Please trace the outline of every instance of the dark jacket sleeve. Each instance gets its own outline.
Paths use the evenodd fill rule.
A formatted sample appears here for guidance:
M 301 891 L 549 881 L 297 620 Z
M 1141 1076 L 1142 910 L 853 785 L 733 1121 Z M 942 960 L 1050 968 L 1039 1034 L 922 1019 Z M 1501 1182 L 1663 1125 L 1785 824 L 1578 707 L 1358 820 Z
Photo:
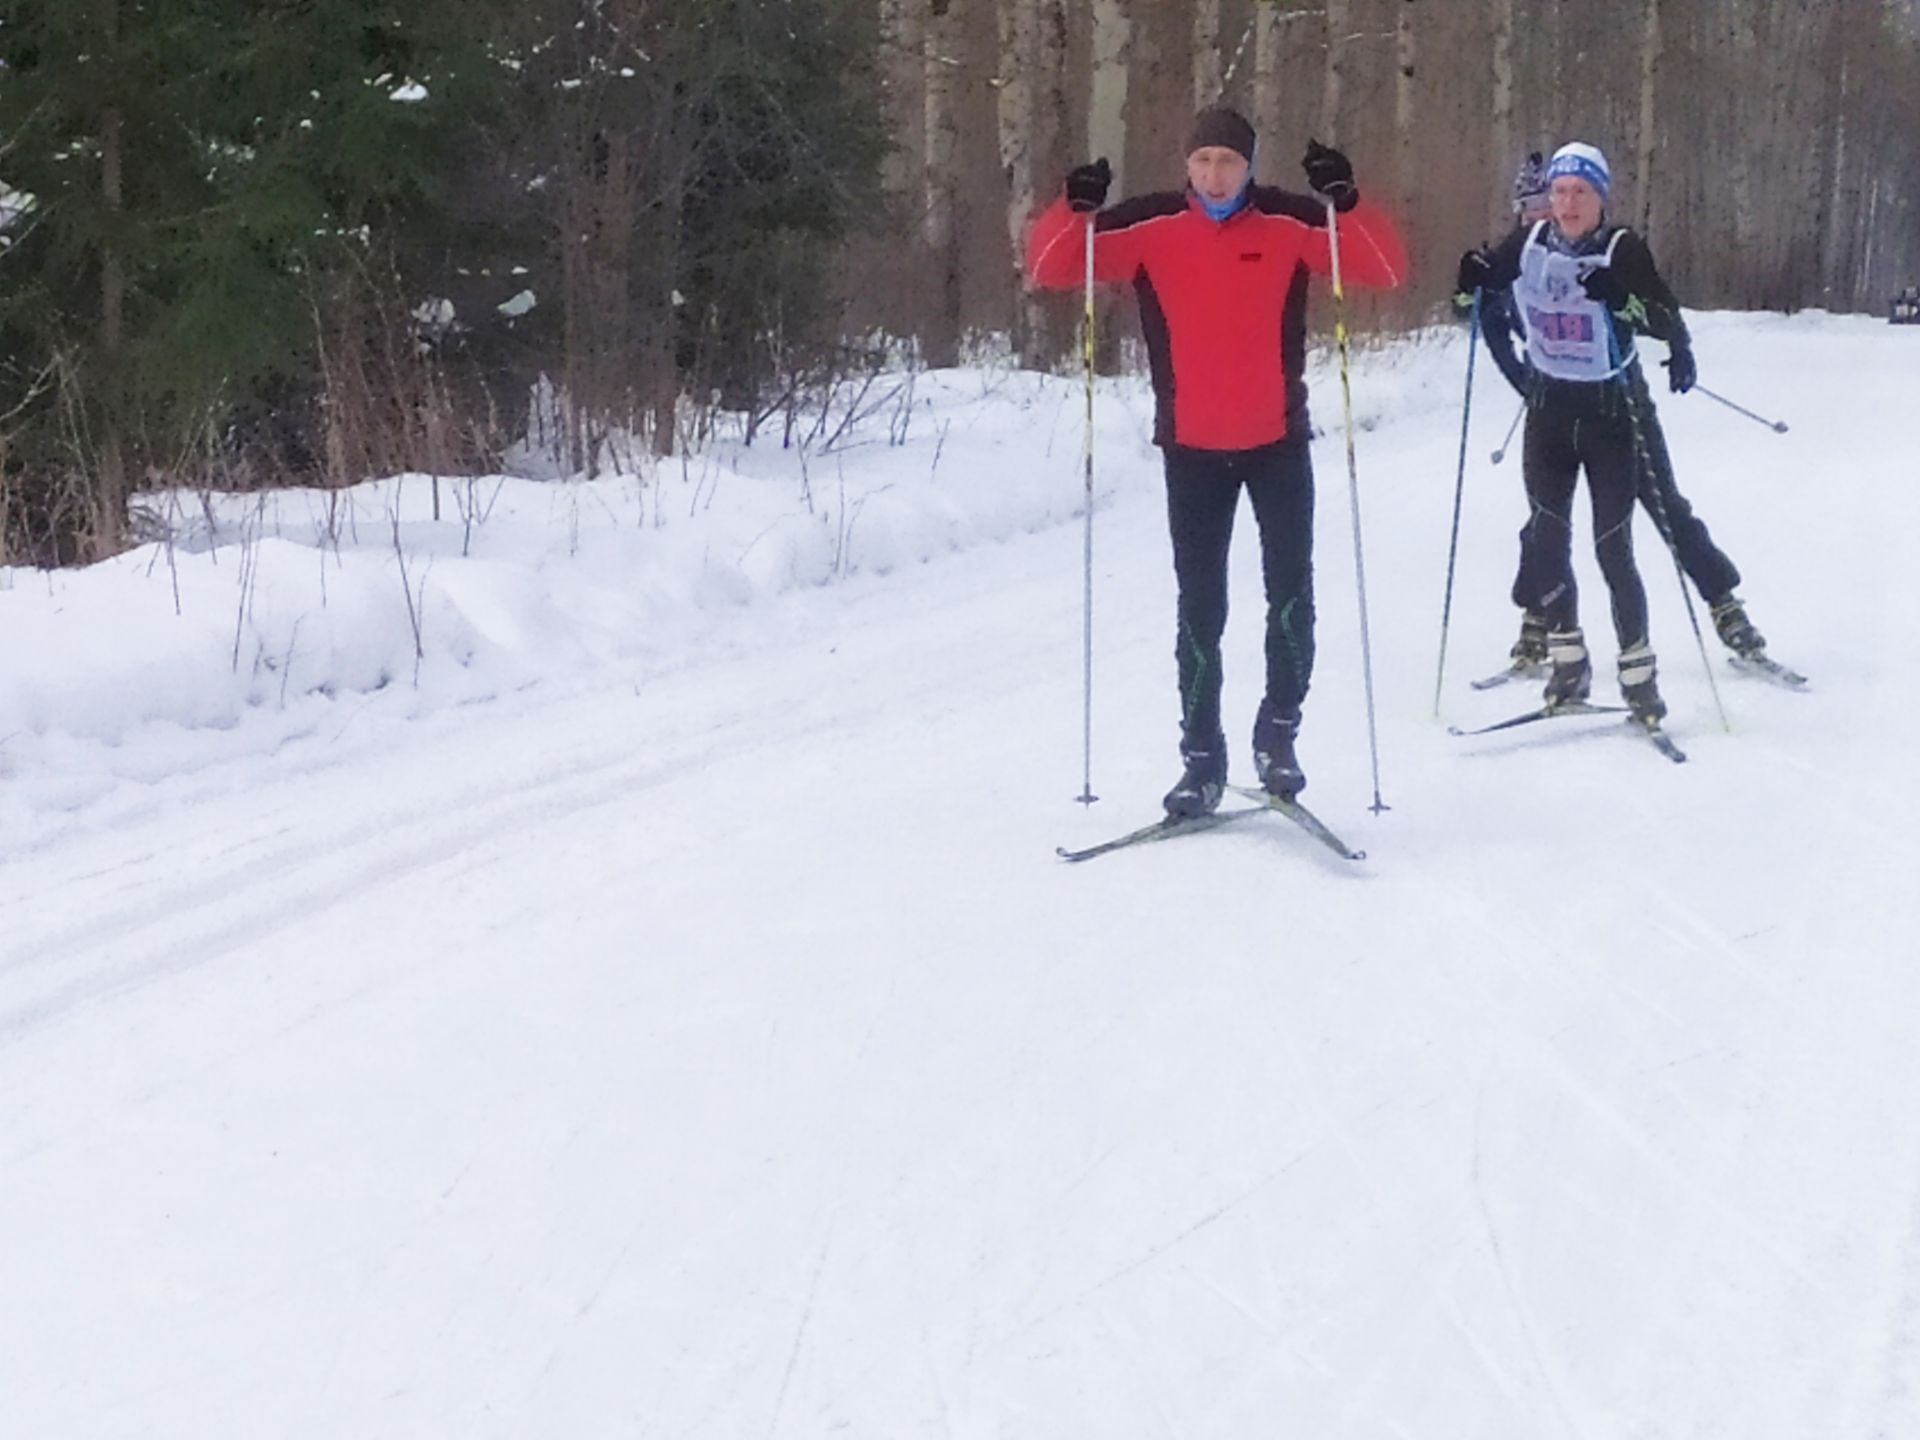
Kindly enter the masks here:
M 1520 259 L 1532 227 L 1528 225 L 1518 225 L 1487 251 L 1492 271 L 1485 286 L 1489 290 L 1506 290 L 1519 278 Z
M 1644 239 L 1630 230 L 1622 233 L 1612 259 L 1612 271 L 1631 298 L 1625 316 L 1635 327 L 1676 348 L 1691 347 L 1690 335 L 1681 312 L 1680 303 L 1658 271 L 1650 249 Z
M 1481 291 L 1481 330 L 1490 355 L 1503 376 L 1523 399 L 1528 393 L 1528 365 L 1515 353 L 1514 340 L 1520 334 L 1511 289 Z

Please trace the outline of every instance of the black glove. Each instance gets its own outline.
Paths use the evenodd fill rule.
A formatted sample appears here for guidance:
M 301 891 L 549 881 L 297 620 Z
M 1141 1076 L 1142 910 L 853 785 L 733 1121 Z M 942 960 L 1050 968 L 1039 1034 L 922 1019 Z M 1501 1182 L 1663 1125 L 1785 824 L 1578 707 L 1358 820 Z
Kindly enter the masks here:
M 1490 256 L 1483 250 L 1470 250 L 1462 255 L 1457 274 L 1456 289 L 1457 293 L 1470 296 L 1489 285 L 1492 277 L 1493 267 Z
M 1358 204 L 1359 193 L 1355 184 L 1351 163 L 1342 152 L 1311 140 L 1302 163 L 1309 187 L 1330 201 L 1337 212 L 1345 213 Z
M 1065 188 L 1070 209 L 1083 213 L 1096 211 L 1104 205 L 1112 180 L 1112 168 L 1107 159 L 1101 158 L 1095 162 L 1077 167 L 1067 175 Z
M 1626 307 L 1631 297 L 1623 282 L 1607 267 L 1595 267 L 1581 277 L 1582 288 L 1590 299 L 1605 305 L 1611 310 L 1620 310 Z
M 1683 345 L 1671 346 L 1668 362 L 1670 388 L 1673 393 L 1684 394 L 1696 384 L 1698 374 L 1696 361 L 1690 347 Z

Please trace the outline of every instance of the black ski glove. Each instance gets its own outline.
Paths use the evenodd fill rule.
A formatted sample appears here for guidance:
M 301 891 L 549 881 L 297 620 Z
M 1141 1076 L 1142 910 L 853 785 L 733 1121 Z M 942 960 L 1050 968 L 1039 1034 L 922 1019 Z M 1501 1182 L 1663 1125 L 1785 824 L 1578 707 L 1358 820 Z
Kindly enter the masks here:
M 1696 361 L 1690 347 L 1685 345 L 1676 345 L 1671 347 L 1668 361 L 1670 390 L 1677 395 L 1687 393 L 1697 382 L 1698 374 Z
M 1624 284 L 1608 267 L 1597 267 L 1588 271 L 1581 279 L 1582 288 L 1590 299 L 1605 305 L 1611 310 L 1622 310 L 1628 307 L 1631 296 Z
M 1112 168 L 1107 159 L 1102 158 L 1094 162 L 1077 167 L 1068 174 L 1065 187 L 1067 199 L 1071 210 L 1084 213 L 1096 211 L 1104 205 L 1112 180 Z
M 1469 297 L 1489 285 L 1492 277 L 1493 267 L 1490 256 L 1483 250 L 1475 249 L 1464 253 L 1460 259 L 1456 283 L 1456 293 Z
M 1358 203 L 1359 193 L 1355 184 L 1351 163 L 1341 151 L 1311 140 L 1301 165 L 1311 189 L 1331 202 L 1335 210 L 1342 213 L 1349 211 Z

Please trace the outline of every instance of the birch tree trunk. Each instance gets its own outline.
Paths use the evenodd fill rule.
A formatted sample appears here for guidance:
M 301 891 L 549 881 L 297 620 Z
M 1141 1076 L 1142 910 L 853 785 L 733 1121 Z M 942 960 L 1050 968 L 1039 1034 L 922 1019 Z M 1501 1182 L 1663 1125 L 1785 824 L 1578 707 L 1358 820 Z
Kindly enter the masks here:
M 1755 258 L 1756 219 L 1752 168 L 1746 145 L 1736 143 L 1740 126 L 1741 105 L 1737 97 L 1728 97 L 1736 142 L 1730 148 L 1728 168 L 1734 248 L 1737 255 L 1748 260 Z M 1740 0 L 1728 0 L 1733 54 L 1743 69 L 1751 66 L 1757 52 L 1757 38 L 1747 4 Z M 1784 81 L 1776 78 L 1771 87 L 1775 103 L 1784 107 Z M 1755 290 L 1749 285 L 1741 303 L 1749 303 Z
M 1395 34 L 1395 145 L 1398 188 L 1397 203 L 1411 220 L 1425 213 L 1417 201 L 1420 176 L 1417 166 L 1416 97 L 1416 0 L 1400 0 Z
M 996 0 L 1000 51 L 997 111 L 1001 163 L 1007 180 L 1007 225 L 1013 288 L 1013 344 L 1025 368 L 1042 368 L 1046 359 L 1042 337 L 1044 322 L 1042 309 L 1024 281 L 1025 236 L 1036 205 L 1033 66 L 1038 18 L 1036 0 Z
M 1219 102 L 1223 87 L 1222 65 L 1221 0 L 1193 0 L 1192 48 L 1193 71 L 1193 107 L 1196 111 Z
M 923 235 L 928 258 L 932 307 L 921 332 L 927 363 L 936 368 L 950 368 L 959 364 L 961 257 L 959 251 L 959 104 L 961 68 L 962 10 L 960 0 L 929 0 L 925 24 L 925 145 Z
M 1325 0 L 1326 38 L 1326 58 L 1318 140 L 1336 147 L 1340 142 L 1340 119 L 1343 97 L 1346 47 L 1349 31 L 1349 0 Z
M 1286 17 L 1279 5 L 1267 0 L 1256 6 L 1254 17 L 1254 69 L 1253 74 L 1254 112 L 1251 116 L 1265 153 L 1269 157 L 1267 169 L 1270 176 L 1280 137 L 1282 97 L 1279 76 Z
M 1091 0 L 1091 78 L 1087 134 L 1089 155 L 1109 157 L 1114 169 L 1114 195 L 1125 195 L 1126 120 L 1132 29 L 1127 0 Z
M 1037 175 L 1045 176 L 1045 186 L 1057 183 L 1071 165 L 1094 157 L 1069 155 L 1070 134 L 1067 62 L 1068 0 L 1036 0 L 1033 66 L 1034 120 L 1033 150 Z
M 1495 176 L 1495 229 L 1509 208 L 1508 179 L 1511 167 L 1517 163 L 1519 150 L 1514 133 L 1514 0 L 1491 0 L 1492 140 Z
M 1660 0 L 1644 0 L 1645 8 L 1641 68 L 1635 181 L 1638 192 L 1637 223 L 1642 236 L 1651 234 L 1654 190 L 1654 162 L 1657 134 L 1657 82 L 1662 46 Z
M 919 200 L 926 161 L 925 150 L 926 137 L 925 70 L 927 0 L 880 0 L 881 73 L 889 130 L 894 143 L 885 161 L 884 182 L 889 196 Z
M 1857 247 L 1848 243 L 1858 234 L 1859 214 L 1848 215 L 1846 206 L 1849 157 L 1848 120 L 1852 58 L 1844 30 L 1837 34 L 1839 54 L 1838 83 L 1833 99 L 1831 156 L 1824 200 L 1825 222 L 1823 226 L 1822 293 L 1827 308 L 1850 308 L 1853 277 L 1848 260 Z M 1855 233 L 1848 234 L 1851 221 Z

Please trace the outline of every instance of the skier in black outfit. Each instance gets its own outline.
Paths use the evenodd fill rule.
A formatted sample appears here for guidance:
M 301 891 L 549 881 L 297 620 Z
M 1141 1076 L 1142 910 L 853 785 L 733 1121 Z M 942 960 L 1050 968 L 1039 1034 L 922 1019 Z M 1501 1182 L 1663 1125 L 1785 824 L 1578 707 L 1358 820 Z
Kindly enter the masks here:
M 1763 656 L 1766 639 L 1752 624 L 1741 601 L 1734 593 L 1742 578 L 1733 561 L 1717 545 L 1677 485 L 1662 426 L 1640 369 L 1634 366 L 1628 380 L 1637 401 L 1646 465 L 1639 479 L 1639 498 L 1708 607 L 1720 639 L 1739 656 Z M 1508 287 L 1481 291 L 1482 334 L 1497 368 L 1524 400 L 1529 397 L 1537 375 L 1513 347 L 1516 338 L 1525 343 L 1526 333 Z M 1532 152 L 1514 176 L 1514 208 L 1519 226 L 1523 231 L 1551 217 L 1547 168 L 1540 153 Z M 1548 623 L 1545 614 L 1529 605 L 1517 574 L 1513 594 L 1514 603 L 1524 609 L 1519 637 L 1509 653 L 1514 670 L 1534 674 L 1548 661 Z M 1693 384 L 1691 375 L 1672 388 L 1682 393 Z M 1521 535 L 1523 560 L 1531 518 Z
M 1551 672 L 1544 697 L 1550 706 L 1584 701 L 1591 689 L 1591 664 L 1578 618 L 1578 597 L 1571 559 L 1572 499 L 1581 468 L 1587 473 L 1598 561 L 1610 589 L 1622 694 L 1635 716 L 1651 726 L 1665 715 L 1649 638 L 1646 593 L 1634 561 L 1631 522 L 1642 475 L 1650 471 L 1644 421 L 1651 407 L 1639 370 L 1634 337 L 1642 330 L 1668 343 L 1670 383 L 1679 392 L 1693 384 L 1695 369 L 1685 322 L 1644 241 L 1630 230 L 1604 223 L 1611 171 L 1598 148 L 1578 143 L 1561 147 L 1548 168 L 1553 219 L 1517 228 L 1491 250 L 1470 251 L 1461 258 L 1458 289 L 1465 293 L 1511 288 L 1531 367 L 1522 465 L 1532 513 L 1524 533 L 1515 600 L 1546 618 Z

